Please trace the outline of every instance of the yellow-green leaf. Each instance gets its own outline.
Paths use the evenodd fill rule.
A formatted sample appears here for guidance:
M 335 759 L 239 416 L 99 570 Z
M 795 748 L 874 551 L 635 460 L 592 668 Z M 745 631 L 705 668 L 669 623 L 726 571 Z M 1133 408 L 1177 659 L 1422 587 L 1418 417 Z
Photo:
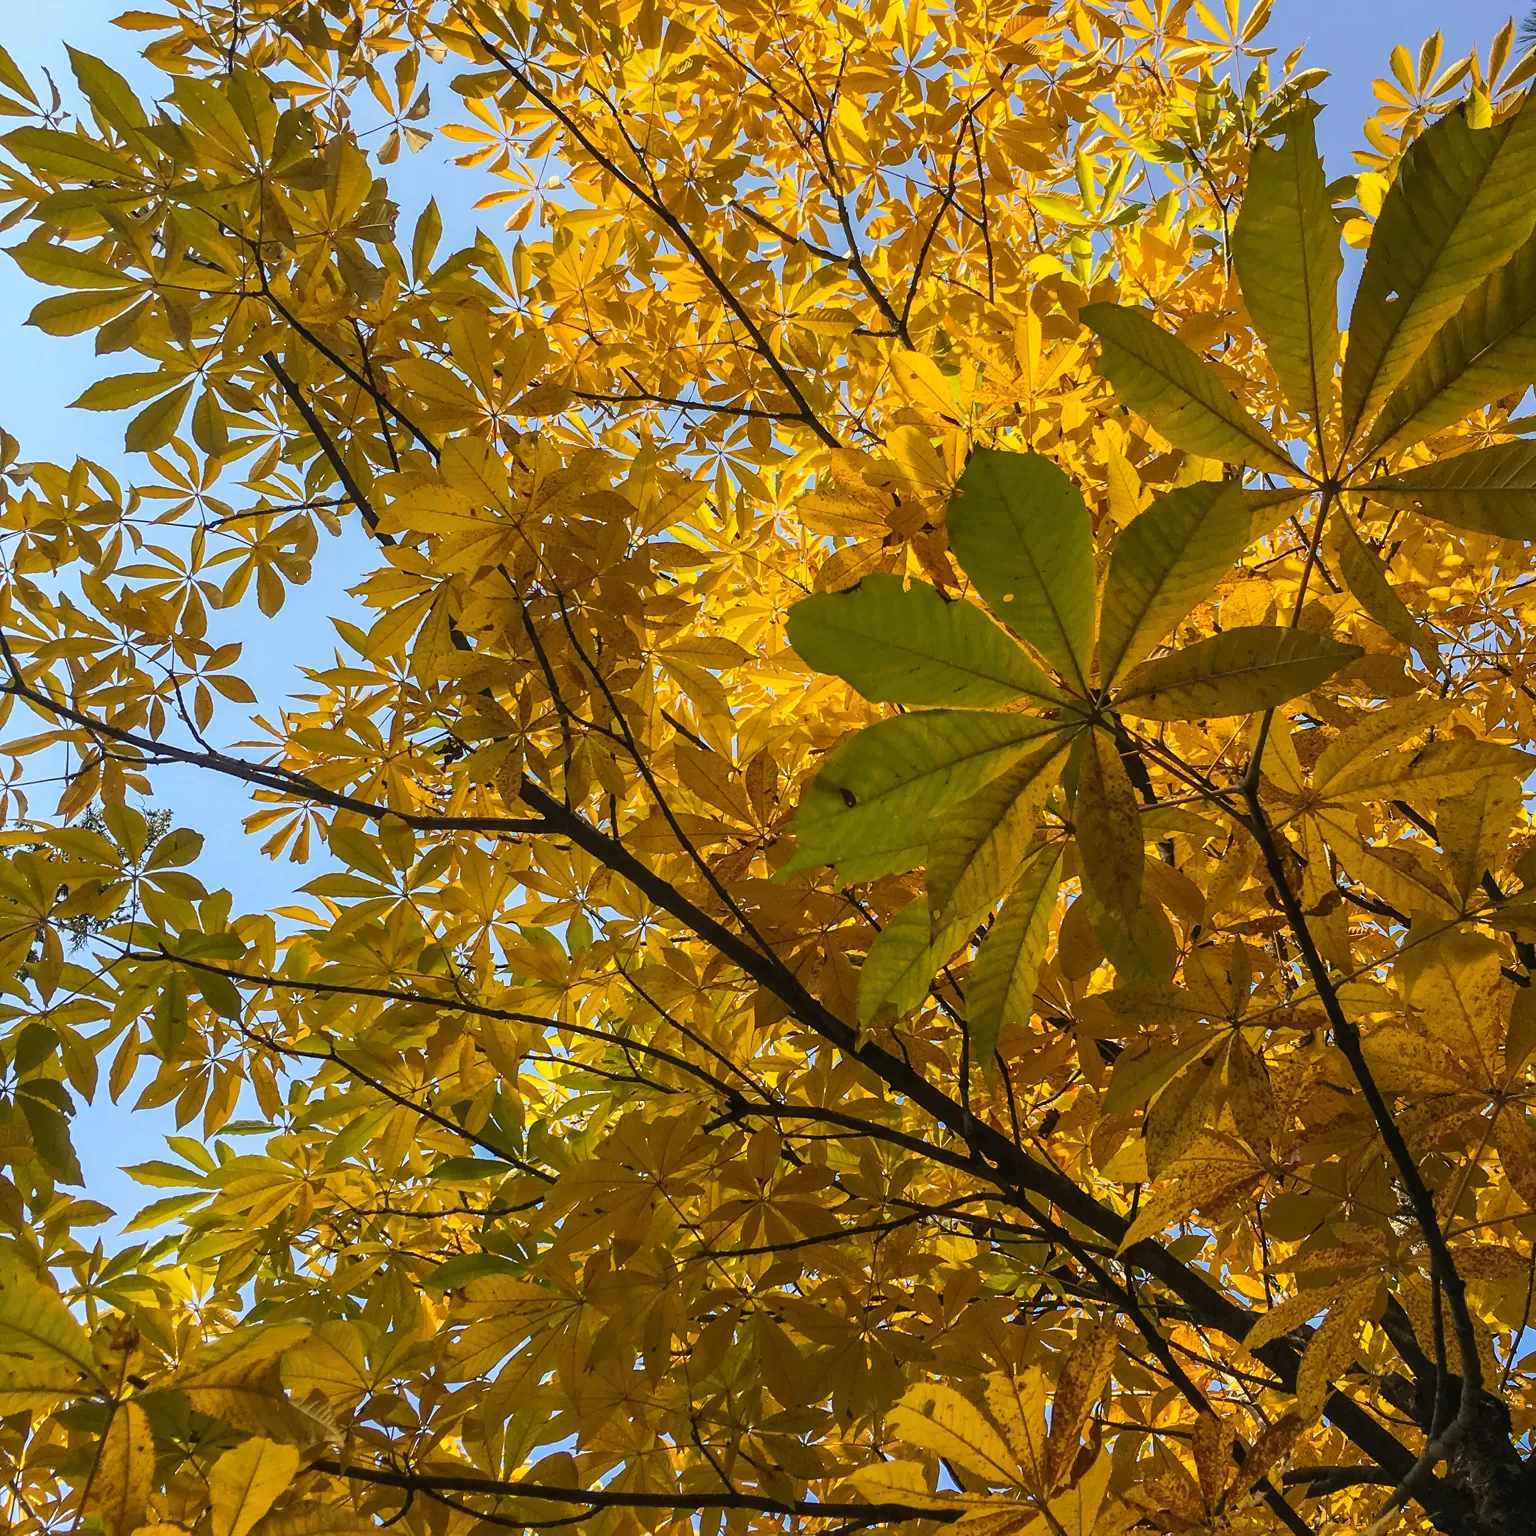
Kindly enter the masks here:
M 195 380 L 190 380 L 179 388 L 148 406 L 129 424 L 125 436 L 125 446 L 129 452 L 153 452 L 165 446 L 174 438 L 195 386 Z
M 909 588 L 895 575 L 873 573 L 843 592 L 817 594 L 790 609 L 787 636 L 798 654 L 816 671 L 840 676 L 871 702 L 985 708 L 1028 696 L 1056 702 L 1060 693 L 1013 639 L 970 602 L 946 600 L 933 586 L 917 582 Z
M 1343 268 L 1339 231 L 1327 189 L 1327 178 L 1316 147 L 1313 114 L 1303 107 L 1287 119 L 1288 134 L 1278 150 L 1256 143 L 1250 164 L 1247 190 L 1232 234 L 1234 263 L 1249 314 L 1289 400 L 1320 426 L 1333 414 L 1333 375 L 1338 360 L 1337 287 Z
M 1178 489 L 1158 499 L 1125 528 L 1115 545 L 1104 592 L 1099 647 L 1101 679 L 1108 687 L 1142 659 L 1199 603 L 1210 597 L 1222 575 L 1239 559 L 1249 539 L 1250 517 L 1237 482 L 1209 481 Z
M 861 1024 L 869 1022 L 888 1008 L 899 1017 L 916 1009 L 927 995 L 932 978 L 954 955 L 975 927 L 975 915 L 946 925 L 936 933 L 932 932 L 927 896 L 919 896 L 886 925 L 872 945 L 858 974 L 857 1015 Z
M 54 1359 L 81 1374 L 88 1382 L 97 1380 L 97 1370 L 89 1337 L 58 1294 L 46 1286 L 14 1256 L 0 1257 L 0 1351 Z
M 1438 656 L 1434 637 L 1417 621 L 1393 588 L 1379 557 L 1364 544 L 1350 519 L 1341 513 L 1333 519 L 1329 530 L 1345 582 L 1364 610 L 1393 637 L 1431 662 Z
M 98 411 L 112 411 L 140 405 L 167 393 L 183 380 L 184 375 L 157 370 L 153 372 L 128 374 L 111 377 L 95 382 L 73 402 L 73 407 Z
M 1095 590 L 1091 523 L 1081 492 L 1053 463 L 1037 454 L 1015 454 L 984 448 L 975 450 L 946 512 L 950 546 L 964 571 L 993 612 L 1079 688 L 1086 688 L 1095 627 Z
M 1105 910 L 1124 921 L 1140 905 L 1142 876 L 1145 859 L 1137 798 L 1116 742 L 1106 731 L 1094 729 L 1084 733 L 1073 821 L 1084 880 Z
M 1364 460 L 1399 452 L 1452 425 L 1494 400 L 1524 391 L 1536 376 L 1536 238 L 1531 238 L 1506 263 L 1486 278 L 1435 336 L 1417 363 L 1387 401 L 1360 457 Z
M 1183 649 L 1141 665 L 1125 678 L 1115 703 L 1127 713 L 1157 720 L 1186 720 L 1237 715 L 1264 710 L 1311 691 L 1346 664 L 1364 654 L 1362 648 L 1304 630 L 1259 626 L 1224 631 Z
M 1471 127 L 1464 110 L 1453 110 L 1430 124 L 1408 148 L 1377 219 L 1350 319 L 1350 338 L 1343 370 L 1343 433 L 1348 443 L 1408 373 L 1467 295 L 1529 238 L 1536 223 L 1536 101 L 1528 94 L 1519 111 L 1499 124 L 1481 129 Z
M 985 910 L 1009 887 L 1030 845 L 1042 802 L 1058 779 L 1069 739 L 1064 732 L 944 815 L 933 834 L 927 859 L 927 890 L 936 927 L 961 916 Z
M 1216 369 L 1155 322 L 1149 311 L 1100 303 L 1084 307 L 1080 319 L 1099 336 L 1103 344 L 1101 367 L 1120 397 L 1176 446 L 1202 457 L 1247 464 L 1295 478 L 1301 474 L 1265 426 L 1253 419 L 1226 387 Z
M 1412 510 L 1449 525 L 1474 532 L 1529 542 L 1536 539 L 1536 442 L 1526 440 L 1502 444 L 1434 461 L 1421 467 L 1360 484 L 1361 491 L 1387 507 Z
M 1431 742 L 1413 751 L 1399 751 L 1356 761 L 1318 785 L 1319 791 L 1332 801 L 1376 801 L 1423 796 L 1435 798 L 1466 793 L 1488 774 L 1527 774 L 1536 763 L 1531 755 L 1494 741 L 1450 739 Z
M 1358 766 L 1377 757 L 1387 748 L 1396 745 L 1442 721 L 1454 712 L 1454 703 L 1439 699 L 1415 699 L 1370 713 L 1343 731 L 1326 746 L 1314 765 L 1312 779 L 1318 794 L 1331 796 L 1333 784 Z
M 97 257 L 54 242 L 34 239 L 9 248 L 7 252 L 29 278 L 49 285 L 84 291 L 113 290 L 138 287 L 134 279 Z
M 1502 852 L 1508 846 L 1510 830 L 1521 805 L 1520 778 L 1495 772 L 1479 778 L 1464 794 L 1447 796 L 1437 805 L 1435 823 L 1441 846 L 1458 889 L 1465 901 L 1479 887 L 1485 873 L 1496 869 Z
M 1049 934 L 1049 920 L 1057 898 L 1061 857 L 1060 845 L 1044 845 L 1025 864 L 997 918 L 979 948 L 967 978 L 966 999 L 972 1056 L 989 1071 L 1001 1030 L 1008 1022 L 1027 1022 Z
M 861 880 L 914 867 L 921 861 L 932 831 L 932 818 L 1017 762 L 1036 742 L 1060 728 L 1054 723 L 1022 715 L 960 710 L 935 710 L 882 721 L 859 733 L 831 754 L 803 797 L 793 828 L 799 848 L 787 871 L 835 863 L 846 880 Z

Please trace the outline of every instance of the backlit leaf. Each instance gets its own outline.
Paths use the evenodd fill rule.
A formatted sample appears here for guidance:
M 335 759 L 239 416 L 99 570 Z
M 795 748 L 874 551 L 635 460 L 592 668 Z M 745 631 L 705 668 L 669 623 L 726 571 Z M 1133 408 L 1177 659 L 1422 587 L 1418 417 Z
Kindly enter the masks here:
M 1177 446 L 1195 454 L 1234 463 L 1246 463 L 1292 477 L 1300 473 L 1264 426 L 1253 419 L 1226 387 L 1213 367 L 1160 326 L 1147 311 L 1094 303 L 1082 309 L 1082 321 L 1100 336 L 1103 346 L 1102 369 L 1121 398 Z
M 874 573 L 844 592 L 817 594 L 792 608 L 786 629 L 792 646 L 814 670 L 840 675 L 870 701 L 910 705 L 995 706 L 1026 696 L 1049 700 L 1058 697 L 1053 685 L 1015 642 L 972 603 L 946 600 L 931 586 L 919 582 L 908 588 L 895 576 Z
M 805 794 L 793 824 L 798 850 L 788 871 L 834 862 L 849 880 L 910 868 L 920 862 L 933 829 L 931 818 L 1014 764 L 1057 726 L 1027 716 L 944 709 L 883 721 L 855 735 L 828 758 Z
M 1536 539 L 1536 442 L 1516 441 L 1465 453 L 1362 484 L 1363 492 L 1384 506 L 1414 511 L 1457 528 L 1527 542 Z
M 1062 472 L 1042 456 L 978 449 L 973 453 L 947 514 L 948 539 L 958 561 L 992 612 L 1029 643 L 1062 675 L 1085 688 L 1093 641 L 1095 619 L 1093 545 L 1087 509 L 1080 492 Z
M 1061 848 L 1045 846 L 1026 862 L 997 918 L 980 945 L 968 977 L 967 998 L 973 1056 L 989 1071 L 1002 1027 L 1011 1022 L 1026 1023 L 1030 1015 L 1036 985 L 1047 945 L 1049 920 L 1057 899 Z
M 1116 702 L 1126 713 L 1159 720 L 1184 720 L 1244 714 L 1267 709 L 1313 690 L 1344 665 L 1362 655 L 1362 649 L 1305 630 L 1259 627 L 1231 629 L 1135 668 L 1122 682 Z
M 1290 401 L 1321 426 L 1332 418 L 1334 407 L 1333 375 L 1338 362 L 1337 287 L 1343 268 L 1339 234 L 1316 141 L 1312 114 L 1303 108 L 1289 117 L 1285 139 L 1279 149 L 1256 143 L 1250 167 L 1248 190 L 1231 235 L 1235 267 L 1254 327 L 1267 346 L 1269 358 Z
M 1453 110 L 1430 124 L 1408 149 L 1377 220 L 1349 323 L 1350 340 L 1343 371 L 1343 425 L 1346 439 L 1352 438 L 1408 373 L 1468 294 L 1527 240 L 1536 221 L 1536 106 L 1528 98 L 1520 110 L 1493 127 L 1472 128 L 1464 111 Z
M 1219 580 L 1239 558 L 1248 542 L 1250 518 L 1236 483 L 1216 480 L 1176 490 L 1156 501 L 1132 522 L 1116 542 L 1104 591 L 1100 639 L 1100 670 L 1104 684 L 1112 686 L 1126 671 L 1145 658 L 1196 605 L 1210 596 Z

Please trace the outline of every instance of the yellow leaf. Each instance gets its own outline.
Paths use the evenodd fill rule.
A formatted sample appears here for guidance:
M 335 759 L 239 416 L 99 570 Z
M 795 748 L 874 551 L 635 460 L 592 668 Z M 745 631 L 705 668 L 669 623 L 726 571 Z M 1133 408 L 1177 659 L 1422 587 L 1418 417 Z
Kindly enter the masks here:
M 989 1412 L 1005 1438 L 1025 1484 L 1042 1491 L 1048 1486 L 1049 1434 L 1047 1423 L 1047 1391 L 1044 1373 L 1038 1368 L 1032 1368 L 1018 1376 L 991 1373 L 986 1380 L 986 1401 Z
M 1495 1125 L 1494 1140 L 1505 1175 L 1530 1210 L 1536 1211 L 1536 1134 L 1532 1130 L 1521 1105 L 1515 1103 L 1504 1106 Z
M 132 1399 L 115 1406 L 99 1449 L 92 1489 L 107 1536 L 127 1536 L 142 1523 L 154 1483 L 155 1451 L 149 1421 L 143 1409 Z
M 948 379 L 933 360 L 917 352 L 901 351 L 892 358 L 892 371 L 901 392 L 910 404 L 929 415 L 960 424 L 963 419 L 950 388 Z
M 291 1483 L 300 1463 L 297 1448 L 254 1437 L 222 1455 L 215 1463 L 209 1475 L 209 1496 L 214 1536 L 245 1536 L 271 1507 L 275 1500 Z
M 962 1469 L 990 1484 L 1015 1484 L 1019 1473 L 1006 1444 L 977 1408 L 951 1387 L 936 1382 L 912 1387 L 887 1417 L 891 1432 L 904 1443 L 952 1461 Z
M 1050 1487 L 1060 1486 L 1072 1469 L 1080 1450 L 1081 1433 L 1093 1406 L 1106 1386 L 1116 1357 L 1118 1332 L 1113 1320 L 1092 1325 L 1077 1338 L 1065 1356 L 1057 1374 L 1047 1446 L 1047 1480 Z
M 1255 1352 L 1267 1343 L 1288 1333 L 1326 1312 L 1342 1288 L 1335 1286 L 1303 1290 L 1274 1305 L 1255 1322 L 1243 1339 L 1244 1346 L 1251 1352 Z
M 887 1461 L 860 1468 L 848 1475 L 845 1481 L 853 1486 L 871 1503 L 888 1503 L 941 1508 L 951 1500 L 930 1490 L 928 1475 L 921 1463 L 908 1461 Z
M 1333 1304 L 1326 1318 L 1309 1341 L 1298 1370 L 1296 1391 L 1299 1415 L 1308 1422 L 1314 1421 L 1321 1413 L 1334 1381 L 1355 1359 L 1361 1325 L 1370 1317 L 1379 1286 L 1378 1277 L 1373 1274 L 1347 1288 Z

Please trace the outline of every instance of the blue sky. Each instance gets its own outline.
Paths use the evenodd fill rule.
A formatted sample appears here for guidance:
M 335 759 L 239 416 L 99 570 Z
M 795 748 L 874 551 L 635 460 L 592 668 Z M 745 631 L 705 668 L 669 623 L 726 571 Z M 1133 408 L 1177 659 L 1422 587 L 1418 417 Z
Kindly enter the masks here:
M 1319 122 L 1319 139 L 1333 176 L 1354 170 L 1350 152 L 1361 142 L 1360 126 L 1373 110 L 1371 80 L 1385 72 L 1392 44 L 1403 41 L 1412 51 L 1437 27 L 1444 31 L 1447 62 L 1476 45 L 1482 50 L 1511 13 L 1510 0 L 1392 0 L 1276 0 L 1267 39 L 1282 55 L 1304 42 L 1307 62 L 1333 71 L 1333 78 L 1316 93 L 1328 105 Z M 23 457 L 69 461 L 76 453 L 120 465 L 122 416 L 100 417 L 66 408 L 87 385 L 108 371 L 94 355 L 90 338 L 48 338 L 22 324 L 41 293 L 7 259 L 0 262 L 0 424 L 21 440 Z M 64 43 L 104 56 L 139 85 L 153 86 L 157 77 L 135 55 L 132 36 L 109 25 L 126 0 L 68 0 L 50 5 L 8 0 L 0 17 L 0 41 L 30 76 L 47 66 L 69 100 L 73 88 Z M 245 804 L 229 785 L 205 785 L 196 774 L 166 772 L 157 780 L 159 800 L 207 836 L 207 877 L 233 886 L 238 903 L 250 909 L 279 903 L 316 870 L 269 865 L 244 844 L 239 826 Z M 282 622 L 261 629 L 259 673 L 251 678 L 265 701 L 278 701 L 298 680 L 295 668 L 327 659 L 334 639 L 328 616 L 342 611 L 342 590 L 360 568 L 360 551 L 344 539 L 324 545 L 309 586 L 292 590 Z M 76 1137 L 91 1196 L 126 1213 L 144 1198 L 119 1171 L 119 1165 L 160 1155 L 160 1136 L 175 1129 L 168 1109 L 138 1116 L 111 1104 L 103 1093 L 76 1121 Z M 429 194 L 439 193 L 451 240 L 467 232 L 462 210 L 484 188 L 446 166 L 448 146 L 439 138 L 416 158 L 404 157 L 391 171 L 392 188 L 408 228 Z

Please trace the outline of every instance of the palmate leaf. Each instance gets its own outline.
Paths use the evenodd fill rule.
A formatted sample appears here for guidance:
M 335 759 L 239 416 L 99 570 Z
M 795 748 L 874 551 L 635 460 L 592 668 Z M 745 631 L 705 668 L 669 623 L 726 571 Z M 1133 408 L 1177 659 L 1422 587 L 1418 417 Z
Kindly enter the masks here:
M 1041 804 L 1058 779 L 1073 733 L 1064 731 L 944 815 L 934 832 L 927 854 L 927 888 L 935 929 L 959 917 L 988 908 L 1011 884 L 1022 860 L 1029 852 Z
M 155 1465 L 154 1441 L 148 1416 L 138 1402 L 133 1399 L 115 1404 L 98 1452 L 92 1489 L 106 1536 L 128 1536 L 141 1526 L 153 1488 Z
M 908 589 L 896 575 L 871 574 L 844 592 L 818 594 L 796 605 L 789 614 L 787 633 L 793 648 L 815 671 L 839 675 L 869 701 L 908 705 L 997 706 L 1025 696 L 1056 703 L 1060 693 L 1017 644 L 972 603 L 947 601 L 933 586 L 918 582 Z
M 1364 544 L 1350 519 L 1341 512 L 1335 515 L 1329 527 L 1344 580 L 1365 611 L 1393 637 L 1428 659 L 1436 656 L 1436 643 L 1433 636 L 1413 616 L 1388 580 L 1382 563 L 1377 555 Z
M 1463 107 L 1453 110 L 1428 127 L 1409 148 L 1377 220 L 1350 320 L 1350 341 L 1343 369 L 1343 431 L 1347 443 L 1393 391 L 1469 293 L 1528 239 L 1536 222 L 1536 100 L 1528 96 L 1518 112 L 1498 125 L 1482 129 L 1470 127 Z
M 1531 239 L 1475 289 L 1452 319 L 1436 335 L 1402 383 L 1387 400 L 1361 456 L 1362 460 L 1406 449 L 1495 400 L 1520 391 L 1536 380 L 1536 238 Z
M 1140 717 L 1171 721 L 1238 715 L 1264 710 L 1313 690 L 1341 667 L 1365 654 L 1362 648 L 1304 630 L 1259 626 L 1228 630 L 1140 666 L 1127 677 L 1116 699 L 1116 707 Z
M 1232 236 L 1235 268 L 1253 326 L 1266 346 L 1269 359 L 1289 400 L 1315 422 L 1324 425 L 1333 414 L 1333 375 L 1338 360 L 1337 287 L 1343 268 L 1339 228 L 1331 206 L 1323 164 L 1317 150 L 1312 112 L 1302 107 L 1287 120 L 1288 133 L 1280 149 L 1257 143 L 1251 160 L 1248 187 Z
M 1392 508 L 1408 509 L 1460 529 L 1528 542 L 1536 538 L 1536 442 L 1515 441 L 1459 455 L 1365 483 L 1359 488 L 1375 501 Z
M 1173 626 L 1213 592 L 1222 575 L 1238 560 L 1248 542 L 1251 519 L 1236 482 L 1203 482 L 1170 492 L 1151 505 L 1122 533 L 1115 546 L 1104 591 L 1099 650 L 1102 683 L 1109 687 L 1164 639 Z
M 972 454 L 945 516 L 950 545 L 963 570 L 991 610 L 1079 688 L 1086 689 L 1095 627 L 1095 589 L 1091 522 L 1082 494 L 1061 470 L 1038 454 L 1018 454 L 980 447 Z
M 831 754 L 804 796 L 793 829 L 799 847 L 785 873 L 833 863 L 847 880 L 861 880 L 912 868 L 921 863 L 932 831 L 931 818 L 1014 764 L 1038 741 L 1060 729 L 1055 723 L 1021 715 L 962 710 L 934 710 L 879 722 L 851 738 Z
M 950 923 L 933 932 L 927 896 L 919 896 L 888 923 L 872 945 L 859 972 L 856 1013 L 861 1024 L 869 1022 L 887 1009 L 899 1016 L 918 1008 L 927 994 L 933 977 L 961 948 L 979 920 L 978 914 Z
M 1266 428 L 1253 419 L 1226 387 L 1216 369 L 1156 323 L 1149 311 L 1100 303 L 1084 306 L 1080 318 L 1103 342 L 1101 369 L 1123 401 L 1154 425 L 1174 445 L 1202 457 L 1247 464 L 1297 479 L 1301 473 Z
M 1084 732 L 1073 820 L 1084 881 L 1106 911 L 1118 919 L 1127 920 L 1140 904 L 1144 856 L 1138 802 L 1125 765 L 1114 739 L 1106 731 L 1095 729 Z
M 246 1536 L 271 1507 L 277 1496 L 292 1482 L 300 1461 L 298 1450 L 257 1436 L 224 1453 L 214 1465 L 209 1476 L 210 1503 L 214 1536 Z
M 1041 845 L 1023 866 L 1004 905 L 979 948 L 968 978 L 966 993 L 973 1057 L 989 1068 L 1002 1028 L 1011 1021 L 1027 1022 L 1049 935 L 1049 919 L 1057 898 L 1061 853 L 1060 845 Z
M 92 1383 L 99 1379 L 90 1339 L 58 1293 L 43 1285 L 17 1258 L 7 1256 L 0 1260 L 0 1351 L 37 1357 L 78 1372 L 83 1379 Z

